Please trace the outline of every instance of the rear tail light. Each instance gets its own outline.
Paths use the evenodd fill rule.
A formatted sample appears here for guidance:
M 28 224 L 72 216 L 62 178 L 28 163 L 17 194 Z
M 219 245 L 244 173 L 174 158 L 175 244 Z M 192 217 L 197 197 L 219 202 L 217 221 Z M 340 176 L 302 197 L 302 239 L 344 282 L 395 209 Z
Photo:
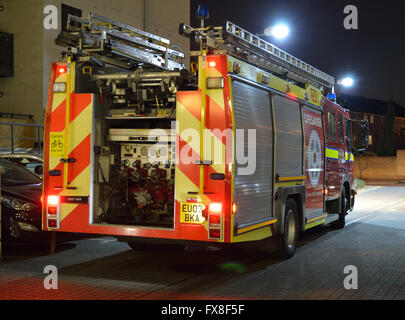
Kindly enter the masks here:
M 57 229 L 58 227 L 58 221 L 55 219 L 48 219 L 47 222 L 48 228 L 50 228 Z
M 47 225 L 48 229 L 59 229 L 60 227 L 60 197 L 55 195 L 48 195 L 47 200 Z
M 209 235 L 209 239 L 215 239 L 217 240 L 222 238 L 222 224 L 223 214 L 222 203 L 210 203 L 208 209 L 208 223 Z

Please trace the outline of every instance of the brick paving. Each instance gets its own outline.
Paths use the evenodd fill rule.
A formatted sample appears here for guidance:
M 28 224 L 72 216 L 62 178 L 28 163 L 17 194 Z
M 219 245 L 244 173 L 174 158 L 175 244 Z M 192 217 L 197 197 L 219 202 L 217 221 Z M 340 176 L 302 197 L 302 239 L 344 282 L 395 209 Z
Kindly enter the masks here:
M 226 250 L 212 250 L 198 249 L 188 252 L 175 249 L 149 252 L 135 252 L 129 249 L 126 244 L 107 238 L 80 240 L 59 244 L 55 255 L 47 255 L 47 248 L 34 247 L 14 249 L 6 255 L 4 262 L 0 262 L 0 299 L 32 299 L 36 300 L 71 299 L 75 300 L 188 299 L 269 299 L 282 300 L 286 299 L 319 300 L 405 300 L 405 203 L 398 203 L 398 197 L 402 194 L 405 200 L 405 188 L 385 187 L 360 193 L 356 211 L 350 214 L 348 221 L 361 217 L 360 221 L 352 222 L 343 230 L 322 227 L 309 231 L 300 242 L 295 256 L 291 260 L 282 261 L 270 253 L 238 249 Z M 44 275 L 43 267 L 50 264 L 58 266 L 58 290 L 46 290 L 43 286 Z M 345 290 L 342 281 L 347 276 L 343 271 L 346 265 L 355 265 L 358 270 L 358 290 Z M 375 205 L 371 200 L 386 195 L 386 208 L 373 212 Z M 25 254 L 26 250 L 31 250 L 30 255 Z

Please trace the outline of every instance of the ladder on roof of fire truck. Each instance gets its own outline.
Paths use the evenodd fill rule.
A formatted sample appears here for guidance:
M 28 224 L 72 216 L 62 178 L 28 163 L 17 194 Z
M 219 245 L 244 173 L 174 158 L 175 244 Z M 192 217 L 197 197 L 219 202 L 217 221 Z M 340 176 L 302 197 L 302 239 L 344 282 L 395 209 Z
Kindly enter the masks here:
M 193 36 L 202 41 L 205 46 L 220 50 L 225 49 L 229 54 L 241 59 L 245 60 L 262 68 L 280 74 L 286 74 L 287 78 L 303 83 L 309 83 L 319 88 L 330 88 L 333 93 L 334 87 L 335 79 L 331 76 L 308 64 L 268 42 L 236 25 L 227 20 L 225 27 L 209 27 L 193 28 L 183 24 L 180 28 L 181 33 Z
M 67 30 L 60 33 L 56 39 L 55 43 L 62 46 L 69 47 L 72 53 L 76 54 L 81 61 L 91 60 L 103 64 L 108 64 L 131 70 L 135 70 L 141 65 L 145 66 L 148 65 L 167 70 L 183 69 L 185 65 L 180 61 L 185 57 L 184 53 L 173 49 L 169 40 L 164 38 L 136 28 L 129 25 L 114 21 L 110 19 L 91 12 L 88 18 L 81 18 L 70 14 L 68 15 Z

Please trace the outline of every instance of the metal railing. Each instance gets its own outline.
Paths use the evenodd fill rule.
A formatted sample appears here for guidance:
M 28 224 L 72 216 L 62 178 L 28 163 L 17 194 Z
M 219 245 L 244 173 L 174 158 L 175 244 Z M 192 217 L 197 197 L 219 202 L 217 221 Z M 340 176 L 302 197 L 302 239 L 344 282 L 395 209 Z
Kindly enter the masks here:
M 13 123 L 13 122 L 0 122 L 0 129 L 2 126 L 6 126 L 10 127 L 4 131 L 9 131 L 9 135 L 0 135 L 0 153 L 32 152 L 35 152 L 41 154 L 43 153 L 43 141 L 44 125 L 42 124 Z M 16 129 L 20 127 L 27 128 L 33 128 L 33 130 L 29 130 L 28 134 L 25 134 L 20 137 L 16 136 Z M 26 144 L 17 143 L 20 141 L 27 141 L 32 143 Z M 7 140 L 6 144 L 2 144 L 4 140 Z

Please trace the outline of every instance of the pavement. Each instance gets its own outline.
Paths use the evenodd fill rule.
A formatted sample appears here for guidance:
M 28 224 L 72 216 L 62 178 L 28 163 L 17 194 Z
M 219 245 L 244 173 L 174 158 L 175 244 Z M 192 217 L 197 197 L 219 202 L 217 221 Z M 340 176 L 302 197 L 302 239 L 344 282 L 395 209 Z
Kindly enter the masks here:
M 60 243 L 56 247 L 56 254 L 49 255 L 49 245 L 12 247 L 6 254 L 5 259 L 0 265 L 0 299 L 6 300 L 21 299 L 47 300 L 58 299 L 89 300 L 129 300 L 136 299 L 147 300 L 164 299 L 175 300 L 179 299 L 218 300 L 225 299 L 248 300 L 286 299 L 321 300 L 405 300 L 405 188 L 397 186 L 368 186 L 358 191 L 354 211 L 348 214 L 346 227 L 340 231 L 326 225 L 310 229 L 299 242 L 299 247 L 294 257 L 288 260 L 281 260 L 273 253 L 236 248 L 222 249 L 194 247 L 187 251 L 178 248 L 144 251 L 136 251 L 110 237 L 82 239 Z M 55 265 L 58 271 L 58 289 L 45 289 L 44 284 L 47 274 L 43 269 L 48 265 Z M 346 289 L 343 284 L 348 274 L 343 272 L 348 265 L 357 268 L 358 289 Z

